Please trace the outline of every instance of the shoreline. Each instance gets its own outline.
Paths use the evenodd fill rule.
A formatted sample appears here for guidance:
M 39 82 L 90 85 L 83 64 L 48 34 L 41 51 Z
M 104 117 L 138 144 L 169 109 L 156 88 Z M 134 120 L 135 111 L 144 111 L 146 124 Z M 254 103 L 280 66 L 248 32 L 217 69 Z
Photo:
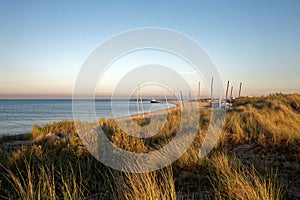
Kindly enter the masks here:
M 142 114 L 131 115 L 131 116 L 125 118 L 135 119 L 144 118 L 146 118 L 153 117 L 151 116 L 156 116 L 165 115 L 175 110 L 176 110 L 180 109 L 181 103 L 177 101 L 175 102 L 170 102 L 170 104 L 172 104 L 176 105 L 175 107 L 159 110 L 151 112 L 149 112 Z M 206 108 L 210 107 L 210 103 L 208 102 L 185 102 L 182 104 L 186 105 L 193 104 L 197 104 L 200 106 L 200 110 L 202 108 Z M 125 119 L 123 118 L 118 118 L 121 119 Z
M 105 118 L 103 119 L 110 120 L 130 119 L 132 120 L 135 119 L 146 118 L 150 118 L 154 116 L 157 116 L 166 115 L 171 112 L 176 110 L 180 109 L 181 103 L 182 102 L 175 101 L 173 102 L 169 102 L 169 104 L 171 104 L 175 105 L 174 107 L 158 110 L 147 112 L 140 114 L 135 114 L 127 116 L 116 118 Z M 6 138 L 9 137 L 19 137 L 26 136 L 32 133 L 30 129 L 29 131 L 21 133 L 20 132 L 16 133 L 8 133 L 0 135 L 0 139 Z M 191 104 L 196 104 L 196 103 L 200 105 L 200 108 L 205 108 L 209 107 L 209 103 L 207 102 L 184 102 L 185 106 L 187 104 L 193 103 Z M 67 119 L 64 119 L 60 120 L 54 121 L 48 123 L 51 124 L 57 122 L 68 121 L 72 122 L 75 120 L 71 119 L 72 120 Z M 41 124 L 43 125 L 37 125 L 39 126 L 43 126 L 46 124 Z M 34 125 L 34 123 L 31 128 L 31 130 Z
M 171 112 L 172 111 L 180 109 L 180 102 L 171 102 L 169 103 L 175 105 L 174 107 L 160 110 L 153 111 L 139 114 L 135 114 L 127 117 L 121 118 L 118 119 L 125 119 L 123 118 L 127 119 L 125 118 L 133 119 L 148 118 L 154 116 L 164 115 Z

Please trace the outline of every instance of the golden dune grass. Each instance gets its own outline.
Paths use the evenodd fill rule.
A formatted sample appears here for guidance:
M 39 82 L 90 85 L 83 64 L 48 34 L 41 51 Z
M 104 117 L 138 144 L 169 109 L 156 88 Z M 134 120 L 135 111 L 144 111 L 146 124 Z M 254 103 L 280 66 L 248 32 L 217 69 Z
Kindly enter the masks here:
M 299 152 L 300 148 L 299 142 L 300 124 L 300 95 L 296 94 L 292 95 L 274 94 L 266 97 L 237 99 L 234 103 L 235 107 L 227 112 L 225 124 L 223 131 L 215 150 L 207 157 L 203 159 L 199 159 L 199 151 L 209 125 L 211 113 L 209 109 L 200 111 L 200 122 L 193 145 L 175 162 L 170 166 L 154 172 L 136 174 L 119 172 L 102 165 L 87 152 L 76 133 L 74 122 L 60 122 L 41 127 L 35 126 L 32 131 L 33 146 L 28 146 L 10 153 L 0 150 L 1 156 L 0 179 L 0 197 L 4 199 L 109 199 L 176 199 L 176 193 L 201 193 L 203 189 L 208 190 L 211 199 L 282 199 L 284 195 L 284 188 L 277 182 L 276 174 L 259 172 L 254 168 L 257 166 L 246 167 L 235 157 L 227 152 L 233 147 L 244 144 L 251 144 L 259 146 L 267 151 L 270 147 L 273 151 L 282 147 L 292 150 L 291 152 Z M 151 151 L 159 148 L 170 141 L 178 129 L 180 122 L 180 112 L 177 107 L 168 115 L 163 127 L 159 133 L 153 137 L 144 139 L 131 136 L 120 129 L 114 120 L 100 120 L 99 124 L 103 129 L 108 138 L 118 147 L 135 152 L 142 152 Z M 142 119 L 139 123 L 143 124 L 148 122 Z

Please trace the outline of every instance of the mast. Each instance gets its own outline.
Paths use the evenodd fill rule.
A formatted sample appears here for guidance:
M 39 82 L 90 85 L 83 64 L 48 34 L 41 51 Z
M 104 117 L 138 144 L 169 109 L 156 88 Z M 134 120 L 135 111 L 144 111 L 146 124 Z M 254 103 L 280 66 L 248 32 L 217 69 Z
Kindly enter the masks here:
M 193 105 L 191 93 L 189 90 L 189 97 L 191 105 L 192 110 L 193 109 Z
M 213 84 L 214 78 L 212 76 L 211 83 L 211 106 L 213 102 Z
M 191 92 L 189 90 L 189 98 L 191 102 L 192 99 Z
M 197 94 L 199 101 L 200 99 L 200 80 L 198 83 L 198 94 Z
M 227 83 L 226 94 L 225 103 L 225 107 L 227 102 L 228 99 L 228 95 L 229 85 L 229 80 Z
M 230 101 L 229 99 L 230 103 L 230 109 L 232 105 L 231 106 L 233 95 L 232 97 L 233 93 L 233 86 L 231 86 L 230 97 Z
M 183 97 L 182 92 L 183 91 L 180 91 L 181 102 L 184 109 Z
M 239 99 L 241 95 L 242 86 L 242 82 L 240 82 L 239 93 Z
M 167 104 L 168 114 L 170 113 L 169 109 L 169 105 L 168 100 L 166 94 L 167 93 L 164 94 L 166 103 Z
M 139 98 L 138 91 L 137 90 L 136 96 L 136 100 L 137 112 L 138 116 L 140 114 L 139 107 Z
M 140 90 L 140 85 L 138 85 L 138 88 L 140 100 L 141 111 L 142 111 L 143 117 L 144 119 L 144 109 L 143 105 L 142 96 Z

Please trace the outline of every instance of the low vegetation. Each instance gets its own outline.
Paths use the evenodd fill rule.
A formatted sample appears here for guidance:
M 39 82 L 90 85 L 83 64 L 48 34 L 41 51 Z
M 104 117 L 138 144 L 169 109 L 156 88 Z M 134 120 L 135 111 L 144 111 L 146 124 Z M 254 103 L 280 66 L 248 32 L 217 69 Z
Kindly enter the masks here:
M 64 121 L 42 126 L 34 126 L 30 134 L 25 136 L 8 136 L 1 138 L 0 183 L 0 199 L 7 199 L 168 199 L 261 199 L 265 200 L 286 199 L 300 199 L 300 94 L 273 94 L 265 97 L 253 98 L 241 98 L 233 101 L 234 107 L 228 111 L 222 133 L 217 144 L 212 152 L 204 158 L 199 158 L 199 152 L 211 120 L 211 110 L 205 109 L 200 111 L 200 119 L 197 134 L 192 145 L 180 158 L 171 165 L 157 171 L 145 173 L 135 173 L 121 172 L 105 166 L 95 159 L 86 149 L 77 133 L 74 122 Z M 168 144 L 176 134 L 182 121 L 180 110 L 173 110 L 162 123 L 162 127 L 157 134 L 149 138 L 139 138 L 128 134 L 118 126 L 119 122 L 126 126 L 126 121 L 119 121 L 100 119 L 99 125 L 110 140 L 117 146 L 123 149 L 134 152 L 149 152 Z M 161 120 L 148 118 L 134 120 L 135 125 L 145 128 L 151 126 L 151 120 Z M 8 141 L 24 141 L 15 146 L 8 144 Z

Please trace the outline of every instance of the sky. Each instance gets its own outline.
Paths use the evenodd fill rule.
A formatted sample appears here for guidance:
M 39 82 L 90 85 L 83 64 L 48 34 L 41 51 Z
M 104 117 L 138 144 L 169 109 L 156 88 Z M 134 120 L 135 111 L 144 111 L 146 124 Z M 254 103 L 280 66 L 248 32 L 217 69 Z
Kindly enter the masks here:
M 239 82 L 243 82 L 243 95 L 266 95 L 273 92 L 280 92 L 289 93 L 300 92 L 300 1 L 295 0 L 283 1 L 274 0 L 266 1 L 227 1 L 223 0 L 215 1 L 179 1 L 175 0 L 169 1 L 99 1 L 94 0 L 70 1 L 17 1 L 1 0 L 0 8 L 0 98 L 4 99 L 19 98 L 71 98 L 78 72 L 85 61 L 93 50 L 103 42 L 114 35 L 131 29 L 147 27 L 159 27 L 175 30 L 192 38 L 203 47 L 215 64 L 225 84 L 229 79 L 236 95 Z M 120 78 L 118 67 L 106 76 L 106 89 L 103 93 L 107 94 Z M 181 70 L 184 76 L 192 82 L 196 79 L 188 77 L 189 70 Z M 138 54 L 126 60 L 134 60 L 138 63 L 142 63 Z M 171 58 L 169 63 L 173 63 L 178 58 Z M 125 61 L 119 60 L 119 64 Z M 182 69 L 186 69 L 185 65 Z

